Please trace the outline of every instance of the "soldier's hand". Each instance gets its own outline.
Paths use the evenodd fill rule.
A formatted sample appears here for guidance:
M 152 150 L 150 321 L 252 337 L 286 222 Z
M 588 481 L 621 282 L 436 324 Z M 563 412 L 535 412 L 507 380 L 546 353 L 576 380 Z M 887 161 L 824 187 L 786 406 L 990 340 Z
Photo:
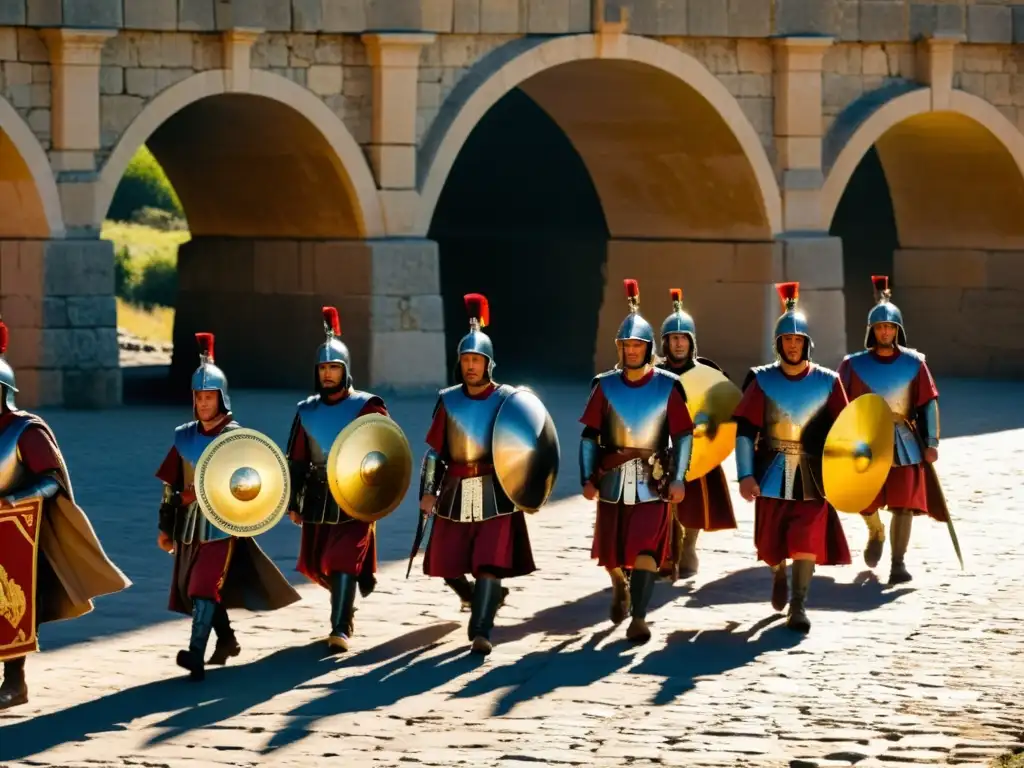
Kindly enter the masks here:
M 158 536 L 158 546 L 164 551 L 170 554 L 174 552 L 174 544 L 172 538 L 165 532 L 161 531 Z
M 295 525 L 300 526 L 303 524 L 303 520 L 298 512 L 294 510 L 289 510 L 288 515 L 290 519 Z
M 755 500 L 760 494 L 760 489 L 758 484 L 753 477 L 745 477 L 739 484 L 740 494 L 744 500 L 750 502 Z
M 423 496 L 420 501 L 420 511 L 427 516 L 433 515 L 437 499 L 436 495 L 428 495 Z
M 584 485 L 582 493 L 587 500 L 593 500 L 597 497 L 598 491 L 596 487 L 592 482 L 589 481 Z
M 685 487 L 684 483 L 678 482 L 672 482 L 669 488 L 669 500 L 671 503 L 678 504 L 684 500 L 685 496 Z
M 934 463 L 938 458 L 938 451 L 936 447 L 928 447 L 925 451 L 924 457 L 926 462 L 930 463 Z

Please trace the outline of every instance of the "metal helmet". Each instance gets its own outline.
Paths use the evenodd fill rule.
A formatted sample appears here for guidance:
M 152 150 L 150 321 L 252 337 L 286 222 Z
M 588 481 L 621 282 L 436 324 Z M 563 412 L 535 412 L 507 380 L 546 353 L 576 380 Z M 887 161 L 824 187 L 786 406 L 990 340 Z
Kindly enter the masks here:
M 5 323 L 0 319 L 0 386 L 3 390 L 3 401 L 9 411 L 16 410 L 15 395 L 18 391 L 13 369 L 5 358 L 9 340 L 9 330 Z
M 344 367 L 345 377 L 344 388 L 351 388 L 352 382 L 350 354 L 348 348 L 340 339 L 341 332 L 339 315 L 337 309 L 331 306 L 323 306 L 322 312 L 324 331 L 326 335 L 325 341 L 318 347 L 316 364 L 314 368 L 314 392 L 320 389 L 320 381 L 318 371 L 318 365 L 326 363 L 337 363 Z
M 667 355 L 666 343 L 668 335 L 675 334 L 684 334 L 689 337 L 691 347 L 690 354 L 691 358 L 695 358 L 697 354 L 696 346 L 696 334 L 695 323 L 691 315 L 684 311 L 682 307 L 682 290 L 678 288 L 671 288 L 670 295 L 673 305 L 673 312 L 663 322 L 661 328 L 662 352 Z
M 622 344 L 625 340 L 637 340 L 647 342 L 647 352 L 645 360 L 645 365 L 653 360 L 655 339 L 652 326 L 639 313 L 639 289 L 637 279 L 624 279 L 624 285 L 629 309 L 629 313 L 620 325 L 615 340 L 618 353 L 620 367 L 624 367 Z
M 484 295 L 477 293 L 464 294 L 464 302 L 469 320 L 470 332 L 459 341 L 457 352 L 460 359 L 463 354 L 475 353 L 484 356 L 488 362 L 487 373 L 489 379 L 493 379 L 493 371 L 496 365 L 494 358 L 493 341 L 481 330 L 489 325 L 489 302 Z M 461 368 L 457 362 L 456 367 L 456 378 L 461 382 Z
M 786 335 L 799 335 L 805 337 L 806 341 L 802 359 L 810 360 L 813 349 L 813 340 L 810 333 L 807 318 L 797 307 L 799 296 L 799 282 L 776 283 L 776 289 L 783 305 L 784 313 L 777 319 L 774 330 L 774 335 L 776 355 L 781 358 L 781 336 Z
M 906 334 L 900 309 L 894 304 L 890 302 L 891 293 L 888 276 L 872 276 L 872 283 L 874 287 L 876 305 L 869 311 L 864 345 L 867 350 L 872 348 L 877 344 L 874 333 L 874 325 L 881 323 L 890 323 L 897 326 L 897 343 L 901 346 L 907 346 Z
M 191 377 L 191 388 L 193 393 L 203 391 L 217 391 L 220 396 L 223 412 L 230 412 L 231 406 L 228 390 L 228 381 L 225 373 L 214 362 L 215 337 L 213 333 L 202 332 L 194 334 L 199 348 L 200 364 Z

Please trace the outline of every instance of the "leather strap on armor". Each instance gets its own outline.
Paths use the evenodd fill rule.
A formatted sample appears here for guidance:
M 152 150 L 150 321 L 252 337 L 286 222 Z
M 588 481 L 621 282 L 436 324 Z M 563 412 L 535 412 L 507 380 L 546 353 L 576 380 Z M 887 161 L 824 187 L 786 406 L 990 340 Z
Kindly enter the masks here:
M 444 472 L 444 464 L 436 452 L 430 449 L 425 454 L 421 463 L 420 484 L 420 489 L 419 496 L 422 498 L 427 495 L 436 496 L 440 487 Z
M 938 399 L 932 399 L 923 407 L 923 437 L 927 447 L 937 448 L 939 444 L 940 434 L 940 424 L 938 403 Z
M 599 447 L 596 441 L 586 438 L 580 440 L 579 453 L 579 458 L 580 478 L 581 486 L 585 486 L 587 482 L 594 482 L 598 466 Z
M 693 443 L 693 434 L 688 434 L 674 439 L 672 449 L 673 453 L 674 473 L 672 478 L 672 482 L 677 483 L 684 483 L 686 474 L 689 468 L 692 453 Z
M 738 480 L 742 481 L 745 478 L 754 476 L 754 445 L 753 441 L 749 436 L 743 435 L 739 435 L 736 440 L 735 453 Z
M 305 461 L 293 460 L 289 460 L 288 464 L 291 486 L 291 497 L 289 501 L 289 510 L 299 510 L 299 505 L 298 501 L 305 489 L 307 468 L 309 463 Z
M 60 489 L 60 483 L 53 475 L 47 473 L 41 475 L 33 482 L 11 493 L 4 498 L 12 505 L 34 498 L 52 498 Z

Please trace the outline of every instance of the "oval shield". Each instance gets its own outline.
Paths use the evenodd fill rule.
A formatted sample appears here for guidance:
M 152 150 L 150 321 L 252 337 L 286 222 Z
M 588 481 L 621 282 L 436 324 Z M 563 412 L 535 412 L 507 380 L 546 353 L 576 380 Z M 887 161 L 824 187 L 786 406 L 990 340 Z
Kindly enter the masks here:
M 492 454 L 496 478 L 504 492 L 519 509 L 532 513 L 538 511 L 547 500 L 553 489 L 559 468 L 560 452 L 558 437 L 552 418 L 541 400 L 528 388 L 518 388 L 500 405 L 494 424 L 492 440 Z
M 222 433 L 207 446 L 197 463 L 195 474 L 196 499 L 203 513 L 214 527 L 232 536 L 253 537 L 268 530 L 278 523 L 286 512 L 291 493 L 290 477 L 285 454 L 269 437 L 253 429 L 240 428 Z
M 691 481 L 702 477 L 723 463 L 734 450 L 737 433 L 736 425 L 732 420 L 733 413 L 742 398 L 742 391 L 719 370 L 704 364 L 698 363 L 680 377 L 687 397 L 687 406 L 695 426 L 690 465 L 685 480 Z
M 412 469 L 412 452 L 406 436 L 397 423 L 382 414 L 368 414 L 354 420 L 339 433 L 330 450 L 327 465 L 327 479 L 332 496 L 344 512 L 354 519 L 370 523 L 385 518 L 401 503 L 411 483 Z
M 822 479 L 824 494 L 828 502 L 839 511 L 858 514 L 869 506 L 884 486 L 892 465 L 894 448 L 894 421 L 891 409 L 881 396 L 873 393 L 857 397 L 845 407 L 830 429 L 825 441 L 822 459 Z

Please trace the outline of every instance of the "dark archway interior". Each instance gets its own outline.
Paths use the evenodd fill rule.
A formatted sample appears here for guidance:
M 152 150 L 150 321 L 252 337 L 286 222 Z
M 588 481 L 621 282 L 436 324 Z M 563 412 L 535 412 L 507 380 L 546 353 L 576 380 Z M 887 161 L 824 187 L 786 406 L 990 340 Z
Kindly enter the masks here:
M 587 169 L 565 133 L 528 95 L 516 88 L 500 100 L 474 129 L 458 156 L 439 199 L 428 236 L 439 243 L 442 290 L 449 370 L 454 370 L 458 340 L 469 330 L 462 295 L 473 291 L 487 295 L 491 306 L 492 326 L 486 330 L 495 343 L 496 378 L 512 383 L 593 376 L 597 325 L 604 287 L 604 271 L 609 235 L 601 204 Z
M 892 276 L 895 252 L 899 246 L 894 210 L 888 183 L 877 151 L 873 146 L 860 162 L 844 192 L 832 221 L 830 234 L 841 238 L 843 246 L 847 341 L 848 351 L 852 352 L 862 349 L 867 315 L 874 303 L 871 276 L 881 274 Z

